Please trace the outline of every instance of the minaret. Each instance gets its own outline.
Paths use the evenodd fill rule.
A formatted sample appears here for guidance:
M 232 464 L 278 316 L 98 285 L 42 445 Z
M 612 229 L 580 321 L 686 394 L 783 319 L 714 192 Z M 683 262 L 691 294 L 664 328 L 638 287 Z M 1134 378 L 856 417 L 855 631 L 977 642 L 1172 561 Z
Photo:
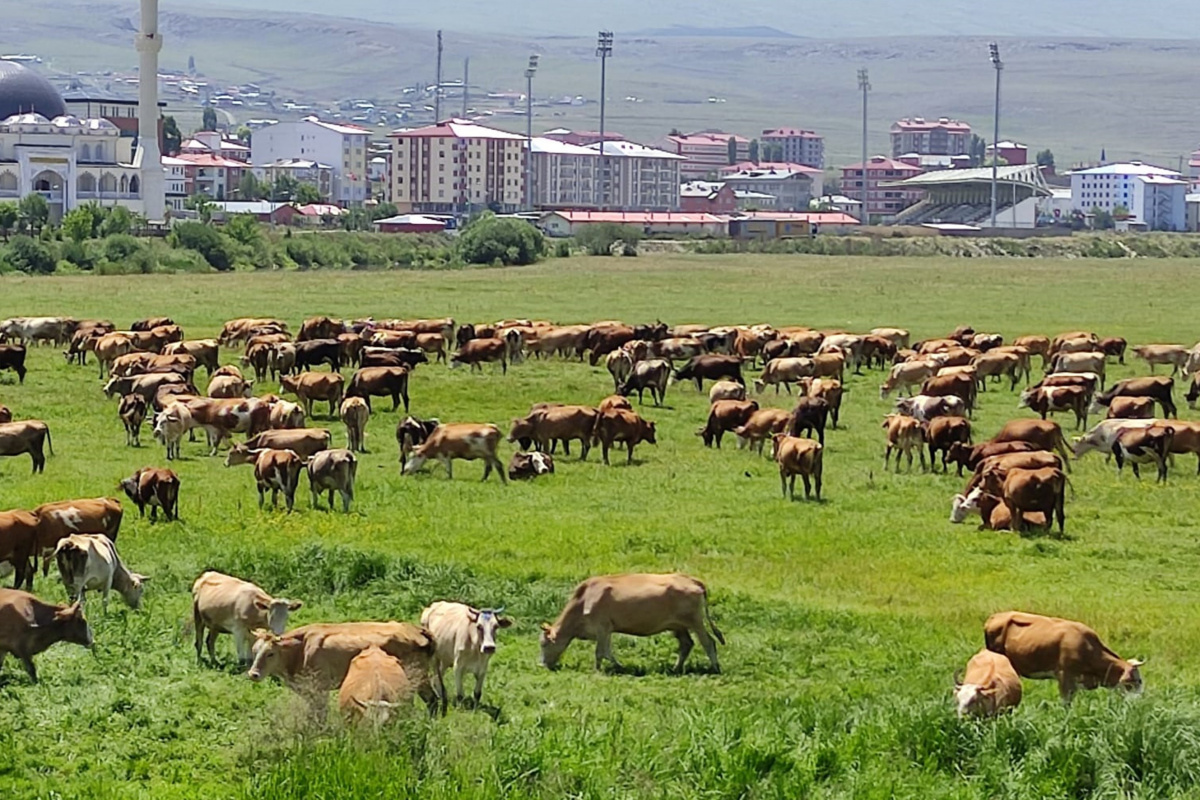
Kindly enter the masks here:
M 139 57 L 139 119 L 138 150 L 134 161 L 140 168 L 143 213 L 148 220 L 163 220 L 165 215 L 165 178 L 162 166 L 159 142 L 158 109 L 158 54 L 162 46 L 162 39 L 158 31 L 158 0 L 140 0 L 141 8 L 140 28 L 135 41 Z

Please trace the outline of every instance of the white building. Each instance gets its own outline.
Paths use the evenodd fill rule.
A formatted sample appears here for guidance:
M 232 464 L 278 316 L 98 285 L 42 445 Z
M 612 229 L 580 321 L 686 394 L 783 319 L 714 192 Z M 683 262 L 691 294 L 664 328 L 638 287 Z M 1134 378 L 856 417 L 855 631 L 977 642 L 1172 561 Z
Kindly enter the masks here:
M 1119 163 L 1073 172 L 1071 176 L 1072 201 L 1075 209 L 1086 212 L 1097 208 L 1111 213 L 1120 206 L 1130 213 L 1130 223 L 1154 230 L 1181 231 L 1186 229 L 1186 197 L 1188 185 L 1179 172 L 1136 162 Z
M 532 143 L 532 204 L 539 208 L 597 208 L 651 211 L 674 211 L 680 208 L 680 165 L 684 157 L 627 141 L 607 141 L 602 156 L 599 143 L 583 146 L 566 143 L 552 138 L 535 137 Z
M 357 126 L 325 122 L 313 115 L 300 121 L 276 123 L 262 128 L 254 133 L 251 144 L 251 159 L 254 164 L 269 164 L 290 159 L 296 159 L 330 165 L 333 172 L 331 201 L 343 205 L 357 205 L 369 198 L 368 155 L 369 130 Z

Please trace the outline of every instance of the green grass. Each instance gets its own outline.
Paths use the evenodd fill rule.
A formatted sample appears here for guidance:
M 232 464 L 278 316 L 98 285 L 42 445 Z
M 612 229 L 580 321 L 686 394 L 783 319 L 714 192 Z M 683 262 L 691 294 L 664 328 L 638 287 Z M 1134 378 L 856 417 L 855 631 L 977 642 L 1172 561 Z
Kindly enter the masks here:
M 458 464 L 453 482 L 436 469 L 401 478 L 393 435 L 396 416 L 378 409 L 370 424 L 355 509 L 349 516 L 311 509 L 303 489 L 296 514 L 258 512 L 249 468 L 227 468 L 185 443 L 180 523 L 151 525 L 128 510 L 118 545 L 131 568 L 152 576 L 142 611 L 88 606 L 98 642 L 94 652 L 60 644 L 38 658 L 43 683 L 32 687 L 11 660 L 0 678 L 0 796 L 11 797 L 821 797 L 1159 797 L 1200 795 L 1200 633 L 1194 621 L 1200 494 L 1190 459 L 1182 459 L 1166 487 L 1120 475 L 1094 455 L 1076 465 L 1065 540 L 986 532 L 947 523 L 950 497 L 962 484 L 952 476 L 883 472 L 878 372 L 850 379 L 841 429 L 829 433 L 824 503 L 784 502 L 770 461 L 735 449 L 705 450 L 695 435 L 707 403 L 691 386 L 672 386 L 666 407 L 643 409 L 659 426 L 659 446 L 640 446 L 633 467 L 560 459 L 556 476 L 527 484 L 479 483 L 480 464 Z M 856 330 L 899 323 L 924 338 L 965 323 L 1009 335 L 1083 328 L 1140 342 L 1194 342 L 1190 309 L 1200 298 L 1193 262 L 814 258 L 778 256 L 657 256 L 634 259 L 562 259 L 525 269 L 371 273 L 346 272 L 0 279 L 0 316 L 60 313 L 129 322 L 140 316 L 169 313 L 193 336 L 214 334 L 223 320 L 244 314 L 408 317 L 450 314 L 462 321 L 528 317 L 800 324 Z M 191 580 L 206 567 L 232 571 L 306 604 L 293 620 L 414 619 L 426 603 L 441 597 L 507 607 L 517 624 L 503 633 L 484 694 L 497 716 L 461 711 L 431 722 L 418 713 L 378 737 L 363 737 L 308 718 L 279 685 L 253 685 L 234 668 L 199 667 L 183 629 Z M 989 613 L 1010 607 L 1085 619 L 1123 656 L 1148 658 L 1144 697 L 1082 692 L 1068 713 L 1051 682 L 1026 682 L 1026 702 L 1014 715 L 988 724 L 956 720 L 950 704 L 951 676 L 982 643 L 981 623 Z M 696 654 L 689 675 L 672 676 L 673 639 L 618 639 L 614 647 L 629 673 L 593 673 L 590 644 L 576 642 L 555 674 L 536 667 L 538 624 L 554 616 L 572 585 L 587 575 L 622 570 L 687 571 L 709 584 L 714 615 L 728 637 L 721 676 L 707 674 Z M 0 404 L 50 423 L 56 448 L 43 476 L 30 476 L 27 459 L 0 459 L 0 509 L 115 492 L 116 481 L 139 466 L 164 464 L 161 447 L 126 448 L 114 401 L 103 400 L 94 369 L 66 365 L 58 351 L 43 347 L 30 352 L 30 375 L 22 387 L 0 374 Z M 422 366 L 412 378 L 413 413 L 453 421 L 507 422 L 535 401 L 596 402 L 611 389 L 604 369 L 555 360 L 517 365 L 506 377 Z M 989 390 L 975 422 L 981 438 L 1017 415 L 1015 394 Z M 61 584 L 38 577 L 36 593 L 61 601 Z M 1113 370 L 1120 378 L 1145 371 L 1133 363 Z

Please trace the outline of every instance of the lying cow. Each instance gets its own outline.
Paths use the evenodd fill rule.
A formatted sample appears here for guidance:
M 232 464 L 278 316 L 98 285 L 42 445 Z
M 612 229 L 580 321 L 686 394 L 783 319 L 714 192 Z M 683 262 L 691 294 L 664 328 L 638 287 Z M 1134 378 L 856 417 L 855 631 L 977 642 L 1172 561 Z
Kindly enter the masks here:
M 31 681 L 36 684 L 39 678 L 32 658 L 60 641 L 91 647 L 93 639 L 91 630 L 83 614 L 82 606 L 77 602 L 67 606 L 46 603 L 27 592 L 14 589 L 0 589 L 0 667 L 9 653 L 21 661 Z
M 433 661 L 435 688 L 441 700 L 442 714 L 446 712 L 448 700 L 443 678 L 445 669 L 453 669 L 456 688 L 456 701 L 461 705 L 464 696 L 463 689 L 464 677 L 469 671 L 474 677 L 474 706 L 479 706 L 490 658 L 496 651 L 496 633 L 498 629 L 510 627 L 513 620 L 502 616 L 503 609 L 477 609 L 461 603 L 438 601 L 425 608 L 420 617 L 420 623 L 432 636 L 436 647 Z
M 69 599 L 78 602 L 82 609 L 85 603 L 85 593 L 89 590 L 100 591 L 102 600 L 102 608 L 107 612 L 108 591 L 115 589 L 131 609 L 139 609 L 147 576 L 131 572 L 123 564 L 113 542 L 103 534 L 72 534 L 58 542 L 55 552 L 55 560 Z
M 508 468 L 508 476 L 510 480 L 518 480 L 531 479 L 541 475 L 554 473 L 554 463 L 553 456 L 546 452 L 528 452 L 518 451 L 511 457 Z
M 497 449 L 501 436 L 500 428 L 490 424 L 454 423 L 437 426 L 424 442 L 413 449 L 410 459 L 403 465 L 402 473 L 408 475 L 419 471 L 430 458 L 436 459 L 445 467 L 448 479 L 452 479 L 452 463 L 453 459 L 470 460 L 483 460 L 485 464 L 483 480 L 495 469 L 502 483 L 506 483 L 503 466 L 497 455 Z
M 638 636 L 651 636 L 668 631 L 673 631 L 680 645 L 674 671 L 681 672 L 693 646 L 692 633 L 699 639 L 714 672 L 720 671 L 714 638 L 724 645 L 724 637 L 709 615 L 706 586 L 694 578 L 680 574 L 623 574 L 591 577 L 576 586 L 566 605 L 552 624 L 543 624 L 540 640 L 541 664 L 551 669 L 556 668 L 563 653 L 574 639 L 595 640 L 595 665 L 598 670 L 606 658 L 616 667 L 621 668 L 612 651 L 611 636 L 616 633 Z
M 139 516 L 145 517 L 145 507 L 150 506 L 150 517 L 152 522 L 157 521 L 158 508 L 162 509 L 167 520 L 178 520 L 178 501 L 180 482 L 178 475 L 173 470 L 157 468 L 141 468 L 129 477 L 121 481 L 120 485 L 126 494 L 139 508 Z
M 368 723 L 377 727 L 387 722 L 393 710 L 410 704 L 416 693 L 416 688 L 410 680 L 401 661 L 376 645 L 371 645 L 360 652 L 351 660 L 338 691 L 339 711 L 352 723 Z
M 972 656 L 961 679 L 955 678 L 955 697 L 958 715 L 990 717 L 1016 708 L 1020 703 L 1022 696 L 1022 685 L 1020 677 L 1006 656 L 984 649 Z
M 286 627 L 289 613 L 302 607 L 303 602 L 271 597 L 256 584 L 214 571 L 206 571 L 196 579 L 192 587 L 195 646 L 198 661 L 202 659 L 202 642 L 205 638 L 210 661 L 216 663 L 215 644 L 218 635 L 224 633 L 232 634 L 239 663 L 249 664 L 252 657 L 251 647 L 254 630 L 265 629 L 277 635 L 282 634 Z

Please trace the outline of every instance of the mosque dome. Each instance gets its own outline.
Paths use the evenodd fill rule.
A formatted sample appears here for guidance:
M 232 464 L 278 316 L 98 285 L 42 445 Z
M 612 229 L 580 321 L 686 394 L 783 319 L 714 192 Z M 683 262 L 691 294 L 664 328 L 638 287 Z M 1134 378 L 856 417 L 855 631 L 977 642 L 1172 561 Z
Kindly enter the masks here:
M 58 91 L 41 75 L 17 62 L 0 60 L 0 121 L 17 114 L 36 113 L 49 120 L 62 116 L 66 113 L 64 101 Z

